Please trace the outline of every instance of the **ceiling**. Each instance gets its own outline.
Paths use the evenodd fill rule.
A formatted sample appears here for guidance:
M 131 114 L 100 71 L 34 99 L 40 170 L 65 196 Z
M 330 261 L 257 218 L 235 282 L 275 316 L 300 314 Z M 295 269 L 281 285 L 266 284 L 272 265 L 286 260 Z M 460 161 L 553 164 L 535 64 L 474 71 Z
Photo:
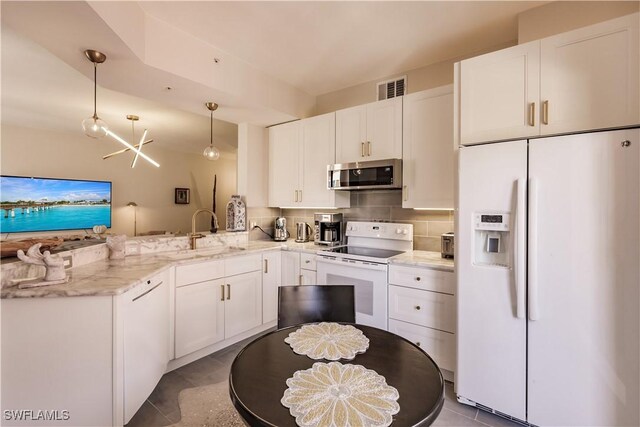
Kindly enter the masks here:
M 124 118 L 128 113 L 141 116 L 136 128 L 148 128 L 156 142 L 171 149 L 200 153 L 209 140 L 209 115 L 203 103 L 210 100 L 220 104 L 216 117 L 233 123 L 216 120 L 215 141 L 224 152 L 234 152 L 237 146 L 237 123 L 246 122 L 266 125 L 305 116 L 286 108 L 298 98 L 307 103 L 316 96 L 368 81 L 379 79 L 450 58 L 462 56 L 517 39 L 517 14 L 546 2 L 505 1 L 491 2 L 476 1 L 446 2 L 414 1 L 346 2 L 338 1 L 244 2 L 204 1 L 122 2 L 110 3 L 74 1 L 18 2 L 2 1 L 2 123 L 78 132 L 81 120 L 92 113 L 93 68 L 82 54 L 84 49 L 91 48 L 107 52 L 108 60 L 98 68 L 98 114 L 117 132 L 130 136 L 130 123 Z M 181 48 L 186 52 L 206 51 L 206 65 L 200 76 L 192 72 L 199 67 L 194 54 L 192 63 L 178 58 Z M 153 61 L 153 48 L 170 52 L 167 65 Z M 165 40 L 154 40 L 164 30 L 185 45 L 172 46 Z M 109 16 L 109 11 L 125 7 L 117 17 Z M 144 49 L 136 50 L 135 37 L 143 41 Z M 126 22 L 128 14 L 139 17 L 138 21 Z M 269 81 L 268 90 L 255 84 Z M 222 60 L 213 66 L 213 53 Z
M 478 51 L 517 39 L 517 13 L 548 2 L 538 1 L 285 1 L 280 2 L 260 1 L 197 1 L 193 2 L 147 1 L 139 3 L 145 12 L 203 40 L 312 95 L 318 95 Z

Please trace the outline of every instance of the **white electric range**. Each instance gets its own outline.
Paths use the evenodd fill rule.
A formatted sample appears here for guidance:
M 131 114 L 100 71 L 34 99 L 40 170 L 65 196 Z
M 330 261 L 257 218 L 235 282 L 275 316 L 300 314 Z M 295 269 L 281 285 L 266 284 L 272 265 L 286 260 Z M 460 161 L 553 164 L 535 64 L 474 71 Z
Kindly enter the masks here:
M 346 228 L 347 245 L 339 246 L 317 252 L 317 283 L 323 285 L 354 285 L 355 291 L 356 323 L 376 327 L 387 331 L 388 277 L 388 264 L 391 257 L 413 249 L 413 228 L 411 224 L 372 222 L 363 222 L 349 221 Z

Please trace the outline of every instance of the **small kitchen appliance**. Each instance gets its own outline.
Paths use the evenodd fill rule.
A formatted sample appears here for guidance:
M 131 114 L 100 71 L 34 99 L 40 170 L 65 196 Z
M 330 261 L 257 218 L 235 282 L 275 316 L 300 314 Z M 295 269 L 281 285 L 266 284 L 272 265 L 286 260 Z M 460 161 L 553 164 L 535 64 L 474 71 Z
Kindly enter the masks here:
M 343 216 L 339 213 L 316 213 L 314 216 L 314 243 L 320 245 L 335 246 L 341 244 L 342 240 Z
M 454 232 L 448 232 L 441 235 L 441 258 L 454 258 Z
M 295 241 L 299 243 L 307 242 L 310 240 L 311 234 L 311 227 L 305 222 L 300 222 L 296 223 L 296 231 L 297 229 L 296 237 Z
M 328 248 L 317 252 L 317 284 L 324 285 L 337 285 L 352 284 L 355 288 L 356 323 L 388 330 L 388 264 L 391 257 L 413 249 L 413 225 L 409 224 L 373 222 L 355 222 L 349 221 L 346 228 L 347 245 Z
M 286 227 L 286 217 L 279 217 L 275 219 L 274 234 L 273 239 L 276 241 L 286 241 L 289 236 Z

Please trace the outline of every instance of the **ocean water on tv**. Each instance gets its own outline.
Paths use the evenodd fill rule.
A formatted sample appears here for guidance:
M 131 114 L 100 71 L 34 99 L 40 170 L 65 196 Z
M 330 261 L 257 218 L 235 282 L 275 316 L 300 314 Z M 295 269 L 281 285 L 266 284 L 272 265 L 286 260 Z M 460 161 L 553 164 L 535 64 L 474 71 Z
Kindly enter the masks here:
M 76 205 L 72 206 L 55 206 L 45 210 L 34 211 L 32 208 L 29 213 L 20 208 L 14 209 L 14 217 L 9 214 L 7 218 L 5 210 L 0 210 L 0 233 L 7 233 L 56 230 L 81 229 L 87 229 L 91 228 L 95 225 L 106 225 L 110 228 L 111 222 L 110 205 Z

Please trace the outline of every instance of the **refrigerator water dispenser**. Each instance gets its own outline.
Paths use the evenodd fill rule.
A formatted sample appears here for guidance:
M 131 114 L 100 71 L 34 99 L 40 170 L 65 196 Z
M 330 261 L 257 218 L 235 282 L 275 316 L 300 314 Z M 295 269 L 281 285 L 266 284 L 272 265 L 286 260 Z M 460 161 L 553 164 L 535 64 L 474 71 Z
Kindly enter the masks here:
M 510 214 L 498 213 L 474 213 L 475 252 L 474 265 L 491 266 L 510 267 L 509 249 L 510 235 Z

